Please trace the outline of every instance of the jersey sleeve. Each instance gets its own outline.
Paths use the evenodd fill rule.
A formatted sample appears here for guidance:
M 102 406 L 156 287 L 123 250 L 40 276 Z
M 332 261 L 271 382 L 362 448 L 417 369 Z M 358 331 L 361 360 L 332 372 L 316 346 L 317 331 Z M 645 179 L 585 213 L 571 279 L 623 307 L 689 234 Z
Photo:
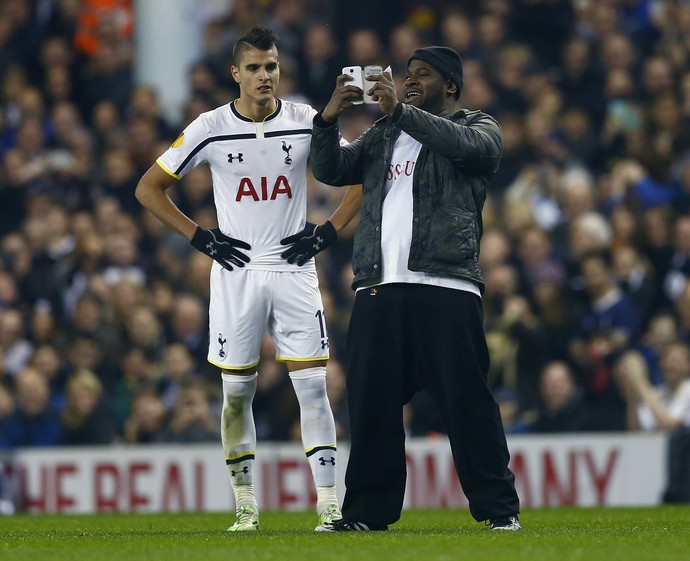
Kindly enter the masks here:
M 192 169 L 205 162 L 205 153 L 204 149 L 209 133 L 204 117 L 200 116 L 189 124 L 166 151 L 157 160 L 157 164 L 165 171 L 176 179 L 180 179 Z

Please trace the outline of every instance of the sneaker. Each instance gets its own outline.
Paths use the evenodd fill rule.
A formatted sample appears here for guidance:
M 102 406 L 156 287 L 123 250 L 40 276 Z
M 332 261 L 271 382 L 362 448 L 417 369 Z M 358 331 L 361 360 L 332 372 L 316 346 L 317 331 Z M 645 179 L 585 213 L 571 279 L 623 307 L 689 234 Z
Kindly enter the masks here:
M 253 532 L 259 530 L 259 515 L 258 508 L 251 504 L 244 504 L 236 509 L 237 521 L 232 526 L 228 528 L 228 532 Z
M 376 526 L 369 524 L 369 525 L 362 522 L 354 521 L 341 518 L 323 526 L 324 529 L 319 531 L 334 532 L 348 532 L 371 531 L 384 531 L 389 528 L 386 526 Z
M 490 530 L 497 530 L 518 531 L 522 529 L 517 516 L 509 516 L 511 517 L 498 518 L 490 520 L 489 524 Z
M 332 531 L 326 528 L 337 520 L 342 520 L 342 515 L 338 505 L 336 504 L 330 504 L 320 513 L 319 518 L 319 525 L 315 528 L 315 532 Z

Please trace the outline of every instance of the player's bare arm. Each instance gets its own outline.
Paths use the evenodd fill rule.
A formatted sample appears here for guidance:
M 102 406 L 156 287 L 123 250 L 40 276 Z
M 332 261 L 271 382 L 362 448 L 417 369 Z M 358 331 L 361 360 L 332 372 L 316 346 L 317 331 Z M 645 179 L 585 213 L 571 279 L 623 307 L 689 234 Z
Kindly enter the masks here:
M 135 193 L 136 198 L 144 207 L 165 224 L 176 231 L 189 240 L 192 246 L 221 264 L 227 270 L 232 271 L 234 267 L 243 267 L 251 259 L 239 249 L 247 250 L 252 247 L 245 242 L 231 238 L 224 234 L 217 228 L 207 230 L 200 227 L 182 212 L 167 195 L 167 190 L 176 180 L 162 169 L 158 164 L 154 164 L 144 175 L 138 184 Z
M 346 227 L 359 212 L 362 200 L 362 185 L 349 186 L 339 206 L 328 221 L 320 225 L 307 222 L 304 229 L 296 234 L 287 237 L 281 240 L 281 244 L 290 246 L 280 255 L 291 264 L 295 263 L 299 266 L 303 265 L 310 259 L 337 241 L 338 233 Z
M 135 195 L 137 199 L 144 207 L 165 224 L 176 231 L 187 239 L 191 241 L 197 228 L 197 224 L 179 210 L 167 194 L 167 189 L 174 184 L 177 180 L 167 173 L 157 164 L 153 164 L 140 180 L 136 188 Z
M 329 219 L 337 232 L 340 233 L 358 214 L 361 208 L 362 200 L 362 184 L 349 186 L 340 204 Z

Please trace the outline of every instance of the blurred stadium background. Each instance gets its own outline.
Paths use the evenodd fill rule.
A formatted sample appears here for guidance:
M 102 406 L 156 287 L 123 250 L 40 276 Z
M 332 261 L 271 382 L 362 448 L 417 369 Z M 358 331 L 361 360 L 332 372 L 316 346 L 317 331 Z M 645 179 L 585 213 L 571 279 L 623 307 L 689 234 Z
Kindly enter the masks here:
M 181 0 L 0 0 L 0 452 L 4 461 L 0 489 L 5 511 L 181 510 L 228 509 L 230 490 L 217 502 L 199 502 L 204 489 L 224 484 L 218 429 L 220 386 L 216 369 L 206 362 L 209 260 L 142 210 L 133 196 L 137 180 L 194 117 L 239 95 L 229 73 L 233 40 L 250 25 L 261 22 L 278 32 L 281 70 L 279 96 L 324 107 L 342 65 L 390 64 L 400 87 L 409 54 L 420 45 L 445 44 L 462 54 L 466 83 L 458 106 L 484 110 L 498 119 L 504 132 L 504 154 L 486 201 L 481 261 L 485 276 L 485 327 L 492 357 L 490 381 L 501 407 L 523 498 L 529 504 L 649 504 L 690 501 L 690 349 L 690 2 L 679 0 Z M 263 349 L 255 411 L 259 441 L 266 442 L 263 499 L 274 508 L 306 508 L 312 497 L 293 468 L 300 461 L 297 401 L 267 338 Z M 463 505 L 463 497 L 454 485 L 438 415 L 422 393 L 406 408 L 412 485 L 407 506 Z M 345 339 L 351 303 L 351 229 L 317 259 L 330 335 L 329 392 L 345 453 L 349 430 L 344 389 Z M 180 207 L 204 227 L 216 226 L 209 173 L 200 167 L 175 186 L 172 195 Z M 337 207 L 343 192 L 309 179 L 309 219 L 323 221 Z M 341 132 L 351 141 L 381 115 L 375 107 L 359 107 L 342 119 Z M 152 500 L 133 484 L 138 475 L 165 484 Z M 84 499 L 84 481 L 101 485 Z

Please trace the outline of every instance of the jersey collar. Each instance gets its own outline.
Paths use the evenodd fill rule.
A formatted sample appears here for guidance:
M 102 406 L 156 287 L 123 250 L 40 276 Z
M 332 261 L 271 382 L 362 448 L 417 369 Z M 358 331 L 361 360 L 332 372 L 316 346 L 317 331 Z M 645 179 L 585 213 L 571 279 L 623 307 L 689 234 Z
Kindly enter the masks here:
M 230 108 L 232 113 L 239 119 L 245 122 L 254 123 L 254 120 L 242 114 L 237 110 L 236 105 L 237 100 L 233 100 L 230 104 Z M 273 119 L 278 116 L 282 107 L 282 101 L 278 98 L 276 98 L 276 109 L 270 114 L 263 119 L 264 123 Z

